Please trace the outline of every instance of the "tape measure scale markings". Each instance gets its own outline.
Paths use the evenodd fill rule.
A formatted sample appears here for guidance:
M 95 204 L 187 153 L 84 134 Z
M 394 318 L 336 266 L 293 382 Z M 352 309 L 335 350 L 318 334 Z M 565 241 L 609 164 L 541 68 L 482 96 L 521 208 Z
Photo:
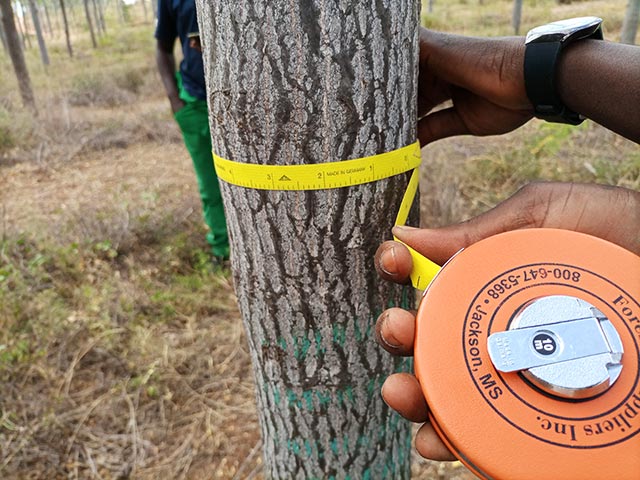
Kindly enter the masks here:
M 413 170 L 408 186 L 401 202 L 395 225 L 405 224 L 418 188 L 419 180 L 419 166 L 421 162 L 420 145 L 418 141 L 396 150 L 372 156 L 335 162 L 299 165 L 263 165 L 243 163 L 225 159 L 213 153 L 214 164 L 218 177 L 225 182 L 238 186 L 262 190 L 306 191 L 348 187 L 377 181 Z M 441 268 L 408 246 L 414 261 L 414 269 L 411 276 L 414 287 L 423 290 Z
M 417 168 L 420 164 L 420 144 L 416 142 L 405 147 L 392 151 L 372 156 L 335 162 L 299 165 L 262 165 L 242 163 L 225 159 L 213 153 L 214 163 L 219 178 L 234 185 L 261 190 L 318 190 L 347 187 L 376 181 L 403 173 Z

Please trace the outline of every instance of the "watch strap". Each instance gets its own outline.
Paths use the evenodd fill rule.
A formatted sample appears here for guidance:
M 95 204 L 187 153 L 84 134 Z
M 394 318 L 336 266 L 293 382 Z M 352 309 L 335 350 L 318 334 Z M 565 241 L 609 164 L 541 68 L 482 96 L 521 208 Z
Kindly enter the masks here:
M 525 50 L 524 71 L 525 87 L 528 98 L 534 106 L 535 116 L 551 122 L 567 123 L 577 125 L 584 120 L 583 116 L 567 108 L 557 94 L 556 81 L 556 67 L 564 44 L 559 42 L 528 43 Z

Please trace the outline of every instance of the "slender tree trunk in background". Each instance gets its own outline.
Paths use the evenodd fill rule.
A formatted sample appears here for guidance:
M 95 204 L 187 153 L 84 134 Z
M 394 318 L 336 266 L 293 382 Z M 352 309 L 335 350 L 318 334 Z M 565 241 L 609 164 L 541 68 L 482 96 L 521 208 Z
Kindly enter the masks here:
M 156 0 L 150 0 L 150 2 L 152 6 L 152 10 L 154 19 L 157 19 L 157 8 L 158 6 Z
M 3 29 L 6 35 L 7 45 L 23 103 L 28 108 L 35 112 L 36 108 L 30 77 L 28 72 L 20 39 L 16 28 L 11 0 L 0 0 L 0 9 L 2 13 L 2 17 Z
M 401 175 L 377 182 L 332 190 L 287 192 L 252 190 L 221 183 L 231 238 L 235 287 L 251 352 L 262 435 L 265 478 L 407 479 L 410 474 L 410 426 L 387 408 L 379 393 L 381 385 L 389 373 L 410 367 L 407 362 L 387 355 L 374 342 L 374 322 L 383 309 L 413 297 L 411 289 L 378 281 L 372 259 L 378 245 L 387 238 L 409 176 Z M 312 0 L 242 0 L 213 2 L 197 0 L 204 55 L 213 149 L 220 156 L 240 162 L 266 164 L 308 164 L 363 157 L 404 147 L 416 140 L 416 88 L 420 2 L 416 0 L 328 2 Z
M 2 42 L 3 50 L 4 52 L 8 54 L 8 49 L 7 42 L 2 21 L 2 13 L 0 10 L 0 41 Z
M 95 0 L 96 4 L 97 2 L 98 20 L 99 22 L 103 33 L 106 34 L 106 25 L 104 17 L 104 11 L 103 4 L 102 0 Z
M 54 30 L 56 32 L 60 32 L 61 28 L 60 25 L 60 17 L 58 5 L 55 0 L 53 0 L 51 4 L 54 11 L 53 13 L 54 23 L 55 23 Z
M 514 0 L 513 12 L 512 21 L 512 27 L 513 25 L 515 35 L 519 35 L 522 13 L 523 0 Z
M 21 2 L 17 2 L 21 10 L 22 14 L 23 28 L 24 34 L 24 38 L 26 41 L 26 45 L 29 49 L 33 47 L 32 46 L 29 33 L 29 29 L 26 10 L 24 6 Z
M 62 14 L 66 43 L 69 56 L 73 58 L 73 52 L 70 37 L 69 28 L 65 5 L 64 0 L 59 0 L 60 4 L 60 9 Z
M 25 35 L 23 29 L 22 24 L 19 18 L 16 17 L 14 20 L 14 24 L 17 28 L 18 33 L 21 40 L 23 50 L 27 48 Z
M 428 13 L 432 13 L 433 12 L 433 8 L 434 6 L 435 0 L 429 0 L 428 5 Z
M 101 36 L 105 33 L 102 31 L 102 27 L 101 24 L 99 20 L 99 15 L 98 11 L 97 2 L 96 0 L 91 0 L 92 4 L 93 14 L 93 18 L 94 22 L 95 30 L 98 36 Z
M 640 0 L 629 0 L 621 32 L 621 43 L 631 44 L 635 44 L 639 21 L 640 21 Z
M 46 2 L 43 2 L 40 11 L 44 11 L 45 17 L 48 33 L 51 38 L 54 34 L 52 25 L 47 4 Z
M 47 49 L 42 30 L 39 18 L 37 5 L 35 4 L 35 0 L 29 0 L 29 6 L 32 16 L 33 23 L 37 38 L 41 58 L 43 65 L 48 66 L 50 62 Z
M 88 0 L 83 0 L 85 14 L 88 27 L 90 34 L 91 39 L 93 48 L 97 48 L 97 44 L 95 36 L 92 22 L 88 4 Z

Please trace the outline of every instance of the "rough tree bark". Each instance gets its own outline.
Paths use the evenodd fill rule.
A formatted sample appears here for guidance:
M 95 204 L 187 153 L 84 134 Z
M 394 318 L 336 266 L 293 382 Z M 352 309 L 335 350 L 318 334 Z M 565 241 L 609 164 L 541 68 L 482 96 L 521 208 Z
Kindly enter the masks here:
M 65 36 L 66 43 L 69 56 L 73 58 L 73 51 L 70 38 L 69 26 L 66 12 L 66 8 L 64 0 L 59 0 L 63 21 Z
M 30 9 L 38 43 L 41 58 L 43 65 L 48 66 L 50 63 L 49 57 L 41 25 L 37 6 L 34 0 L 29 0 L 29 9 Z
M 16 28 L 11 0 L 0 0 L 0 9 L 2 13 L 2 22 L 7 41 L 7 45 L 19 88 L 23 104 L 35 112 L 36 108 L 30 77 L 26 65 L 19 35 Z
M 639 21 L 640 21 L 640 0 L 629 0 L 621 32 L 621 43 L 631 44 L 635 44 Z
M 513 25 L 515 35 L 519 35 L 520 31 L 522 12 L 523 0 L 514 0 L 513 12 L 512 19 L 512 27 Z
M 407 363 L 385 354 L 374 342 L 374 320 L 387 305 L 409 301 L 410 291 L 378 281 L 372 259 L 378 244 L 387 238 L 409 176 L 402 175 L 377 182 L 334 190 L 289 192 L 255 190 L 222 184 L 231 238 L 235 287 L 251 351 L 264 449 L 263 456 L 267 478 L 409 478 L 410 426 L 387 408 L 378 393 L 385 377 L 394 370 L 409 368 Z M 213 147 L 218 155 L 239 162 L 266 164 L 310 164 L 363 157 L 404 147 L 416 140 L 416 88 L 420 2 L 416 0 L 297 0 L 237 0 L 232 2 L 197 0 L 203 45 Z
M 92 43 L 93 48 L 97 48 L 97 44 L 96 40 L 92 21 L 89 9 L 88 0 L 83 0 L 85 15 Z

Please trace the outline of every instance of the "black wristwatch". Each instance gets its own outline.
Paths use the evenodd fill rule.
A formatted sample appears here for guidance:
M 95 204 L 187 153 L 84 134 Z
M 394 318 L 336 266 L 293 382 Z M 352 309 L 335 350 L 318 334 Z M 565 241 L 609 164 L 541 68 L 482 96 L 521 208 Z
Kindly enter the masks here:
M 556 86 L 557 72 L 557 65 L 562 51 L 566 46 L 575 41 L 585 39 L 603 39 L 602 26 L 602 19 L 597 17 L 581 17 L 555 22 L 532 29 L 528 32 L 525 42 L 524 73 L 525 86 L 527 95 L 534 107 L 535 116 L 546 121 L 579 125 L 585 118 L 578 113 L 572 111 L 564 105 L 558 94 Z

